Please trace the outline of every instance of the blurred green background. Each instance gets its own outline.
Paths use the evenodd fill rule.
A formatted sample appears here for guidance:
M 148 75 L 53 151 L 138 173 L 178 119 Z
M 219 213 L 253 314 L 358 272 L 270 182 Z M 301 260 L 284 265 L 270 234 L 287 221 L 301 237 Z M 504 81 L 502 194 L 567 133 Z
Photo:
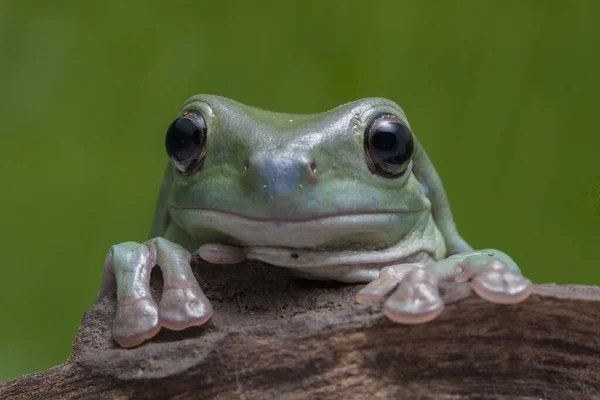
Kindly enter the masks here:
M 456 2 L 359 1 L 235 2 L 158 2 L 0 1 L 0 42 L 1 198 L 0 381 L 65 361 L 83 312 L 92 305 L 99 286 L 105 254 L 111 244 L 127 240 L 144 241 L 149 231 L 156 194 L 165 163 L 164 133 L 183 100 L 196 93 L 212 93 L 271 110 L 304 113 L 319 112 L 364 96 L 386 96 L 403 106 L 414 129 L 442 176 L 462 235 L 476 248 L 497 247 L 511 254 L 534 281 L 600 285 L 600 137 L 598 133 L 600 56 L 598 50 L 600 2 L 532 1 L 526 2 L 473 0 Z

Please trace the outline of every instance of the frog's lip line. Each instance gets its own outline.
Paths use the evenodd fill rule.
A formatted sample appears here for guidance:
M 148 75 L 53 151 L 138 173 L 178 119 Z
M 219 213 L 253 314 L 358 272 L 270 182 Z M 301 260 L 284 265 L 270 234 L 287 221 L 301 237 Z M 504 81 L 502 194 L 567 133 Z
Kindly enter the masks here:
M 397 210 L 375 211 L 371 210 L 367 211 L 361 211 L 343 212 L 331 214 L 325 214 L 317 216 L 305 218 L 293 219 L 265 218 L 260 218 L 252 217 L 241 214 L 228 211 L 214 209 L 190 207 L 180 207 L 170 205 L 169 209 L 180 210 L 201 211 L 226 215 L 257 222 L 268 223 L 288 223 L 290 224 L 311 222 L 329 219 L 358 216 L 381 215 L 413 214 L 430 211 L 430 207 L 414 210 Z

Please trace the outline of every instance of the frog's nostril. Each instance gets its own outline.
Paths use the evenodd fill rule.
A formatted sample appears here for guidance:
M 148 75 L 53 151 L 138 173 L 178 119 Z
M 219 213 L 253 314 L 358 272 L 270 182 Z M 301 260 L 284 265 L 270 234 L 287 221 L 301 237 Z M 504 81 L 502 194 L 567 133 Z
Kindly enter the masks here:
M 267 153 L 258 155 L 254 155 L 243 162 L 245 179 L 252 183 L 252 186 L 260 190 L 261 194 L 270 200 L 282 198 L 290 198 L 300 195 L 305 195 L 308 193 L 305 188 L 318 183 L 319 177 L 317 170 L 317 161 L 307 157 L 282 155 L 274 155 Z

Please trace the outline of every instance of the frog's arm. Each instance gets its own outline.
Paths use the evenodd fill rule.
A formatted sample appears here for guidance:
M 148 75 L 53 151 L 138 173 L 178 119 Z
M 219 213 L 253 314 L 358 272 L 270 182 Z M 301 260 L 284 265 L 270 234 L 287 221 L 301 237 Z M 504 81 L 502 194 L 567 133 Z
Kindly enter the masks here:
M 473 250 L 459 234 L 453 219 L 448 199 L 445 192 L 442 182 L 427 154 L 415 136 L 415 146 L 413 158 L 413 173 L 425 190 L 425 194 L 431 202 L 433 217 L 444 238 L 448 255 L 472 251 Z
M 168 226 L 170 218 L 167 207 L 168 205 L 168 199 L 173 180 L 173 175 L 171 166 L 167 165 L 160 188 L 159 195 L 158 197 L 153 221 L 150 234 L 150 238 L 160 237 L 163 236 Z
M 96 301 L 99 301 L 110 292 L 116 292 L 118 305 L 113 327 L 113 338 L 123 347 L 135 346 L 155 335 L 163 326 L 176 331 L 192 326 L 203 325 L 211 316 L 213 311 L 209 301 L 203 293 L 194 276 L 190 264 L 191 254 L 183 247 L 164 238 L 170 219 L 168 211 L 168 199 L 173 179 L 172 169 L 168 166 L 161 185 L 151 232 L 151 239 L 144 243 L 126 242 L 111 247 L 105 263 L 102 285 Z M 164 283 L 160 303 L 156 304 L 151 294 L 150 285 L 151 270 L 158 265 L 162 272 Z
M 413 158 L 413 172 L 431 203 L 433 217 L 445 240 L 448 258 L 425 264 L 402 264 L 390 266 L 381 270 L 378 278 L 370 283 L 357 294 L 357 302 L 367 302 L 378 301 L 392 293 L 384 302 L 384 313 L 391 319 L 398 322 L 412 324 L 427 322 L 436 317 L 444 309 L 444 304 L 439 294 L 438 287 L 439 281 L 471 281 L 471 286 L 480 297 L 495 303 L 513 304 L 525 300 L 531 292 L 532 282 L 521 275 L 517 264 L 507 255 L 498 250 L 490 249 L 475 251 L 460 236 L 453 220 L 448 200 L 439 176 L 423 148 L 415 137 L 415 148 Z

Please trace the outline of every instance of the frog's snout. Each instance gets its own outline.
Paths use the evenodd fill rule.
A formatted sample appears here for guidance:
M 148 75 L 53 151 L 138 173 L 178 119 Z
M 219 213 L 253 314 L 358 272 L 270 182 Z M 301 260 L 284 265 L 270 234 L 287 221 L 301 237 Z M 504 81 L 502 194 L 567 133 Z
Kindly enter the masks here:
M 252 157 L 244 162 L 244 168 L 246 171 L 246 177 L 269 199 L 294 196 L 307 187 L 318 183 L 318 173 L 316 161 L 307 157 L 299 156 L 279 156 L 277 157 Z

